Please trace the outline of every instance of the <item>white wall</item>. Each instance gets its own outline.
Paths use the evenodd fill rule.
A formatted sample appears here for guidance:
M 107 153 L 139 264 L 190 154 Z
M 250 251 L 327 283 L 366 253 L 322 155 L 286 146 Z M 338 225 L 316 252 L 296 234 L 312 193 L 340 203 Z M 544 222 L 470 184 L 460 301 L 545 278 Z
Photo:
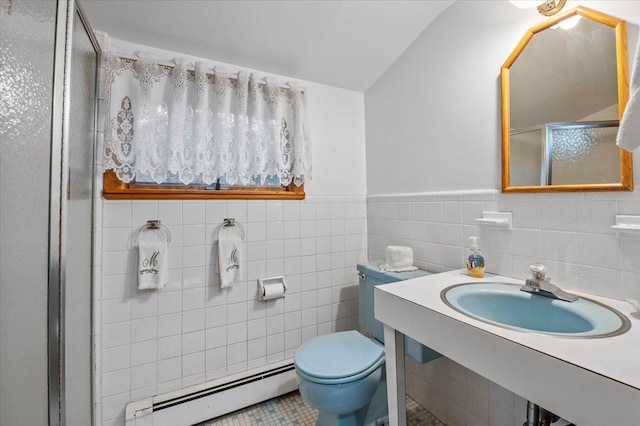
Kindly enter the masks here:
M 338 195 L 365 195 L 366 191 L 364 120 L 364 97 L 363 93 L 273 74 L 220 62 L 207 58 L 200 58 L 185 54 L 132 43 L 112 37 L 110 41 L 111 49 L 116 52 L 120 51 L 127 52 L 145 51 L 167 60 L 178 57 L 194 62 L 200 60 L 212 66 L 219 65 L 233 72 L 243 69 L 265 76 L 272 76 L 284 83 L 288 81 L 297 81 L 305 87 L 309 102 L 308 121 L 311 130 L 313 175 L 310 182 L 305 182 L 305 192 L 309 194 Z
M 366 260 L 366 219 L 363 93 L 302 81 L 308 92 L 313 156 L 313 180 L 305 184 L 305 201 L 239 201 L 211 200 L 181 201 L 99 201 L 96 235 L 96 379 L 96 424 L 123 425 L 126 402 L 187 387 L 291 358 L 301 343 L 314 336 L 334 331 L 358 328 L 356 263 Z M 133 272 L 138 253 L 129 246 L 132 234 L 147 220 L 157 218 L 169 227 L 173 238 L 170 247 L 170 284 L 158 292 L 138 291 Z M 225 217 L 233 217 L 244 226 L 247 234 L 243 245 L 245 280 L 223 291 L 214 272 L 211 250 L 214 230 Z M 288 286 L 287 297 L 265 303 L 257 301 L 256 278 L 285 274 Z M 117 40 L 112 40 L 116 50 L 152 50 Z M 161 58 L 190 57 L 178 53 L 154 50 Z M 98 157 L 97 188 L 101 188 L 101 161 Z
M 527 265 L 540 260 L 549 267 L 551 276 L 560 286 L 615 298 L 640 298 L 640 239 L 619 239 L 611 229 L 617 214 L 640 215 L 640 191 L 615 193 L 500 194 L 500 67 L 529 27 L 544 20 L 534 9 L 520 10 L 503 1 L 460 1 L 443 12 L 365 94 L 367 166 L 368 250 L 370 259 L 383 258 L 386 245 L 413 246 L 416 263 L 432 272 L 463 268 L 470 235 L 480 235 L 480 245 L 485 253 L 488 272 L 521 278 L 528 274 Z M 521 426 L 525 415 L 525 400 L 448 359 L 421 365 L 407 359 L 407 383 L 409 394 L 450 426 Z M 638 1 L 585 1 L 580 4 L 628 20 L 630 51 L 635 46 L 640 18 Z M 514 223 L 513 231 L 498 231 L 478 227 L 474 221 L 485 210 L 512 211 Z M 634 170 L 636 189 L 640 181 L 640 160 L 637 149 Z M 568 2 L 567 8 L 576 6 L 578 2 Z
M 488 189 L 500 188 L 500 68 L 528 28 L 545 19 L 533 9 L 518 10 L 506 1 L 458 1 L 440 15 L 365 94 L 367 165 L 367 190 L 369 195 L 451 190 Z M 565 9 L 580 4 L 626 20 L 629 29 L 628 46 L 632 54 L 637 39 L 640 10 L 636 1 L 569 1 Z M 636 183 L 640 175 L 639 159 L 635 165 Z

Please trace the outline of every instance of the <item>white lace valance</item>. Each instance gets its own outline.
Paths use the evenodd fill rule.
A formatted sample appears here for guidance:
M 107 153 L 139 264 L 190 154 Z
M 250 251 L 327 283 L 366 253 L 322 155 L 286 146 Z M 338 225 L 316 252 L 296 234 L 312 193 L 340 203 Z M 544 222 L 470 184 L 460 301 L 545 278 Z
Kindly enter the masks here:
M 105 170 L 113 169 L 120 180 L 127 183 L 134 181 L 211 184 L 221 182 L 231 185 L 265 185 L 269 182 L 300 185 L 311 176 L 310 141 L 306 120 L 306 97 L 303 88 L 293 82 L 281 87 L 275 79 L 262 79 L 245 71 L 230 73 L 218 67 L 209 70 L 201 61 L 191 67 L 179 58 L 170 65 L 142 57 L 132 59 L 113 55 L 108 55 L 105 83 L 105 134 L 104 160 Z

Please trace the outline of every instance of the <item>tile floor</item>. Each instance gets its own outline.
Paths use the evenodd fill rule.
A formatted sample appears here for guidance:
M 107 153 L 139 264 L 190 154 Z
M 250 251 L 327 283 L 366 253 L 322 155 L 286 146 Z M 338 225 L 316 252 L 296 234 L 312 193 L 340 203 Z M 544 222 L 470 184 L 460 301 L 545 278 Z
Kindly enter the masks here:
M 203 423 L 197 426 L 288 426 L 292 425 L 299 426 L 314 426 L 317 416 L 317 411 L 305 402 L 297 391 L 246 408 Z M 407 426 L 446 426 L 428 411 L 421 407 L 407 395 Z

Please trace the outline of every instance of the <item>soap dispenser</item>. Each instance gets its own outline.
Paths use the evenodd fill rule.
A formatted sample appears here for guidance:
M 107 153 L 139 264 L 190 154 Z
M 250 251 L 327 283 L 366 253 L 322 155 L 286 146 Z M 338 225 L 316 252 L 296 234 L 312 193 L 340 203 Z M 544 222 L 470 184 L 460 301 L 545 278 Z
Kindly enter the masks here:
M 468 238 L 471 240 L 471 244 L 470 248 L 471 252 L 468 257 L 466 263 L 467 272 L 469 276 L 477 278 L 483 278 L 485 271 L 485 261 L 483 255 L 479 249 L 477 236 L 472 236 Z

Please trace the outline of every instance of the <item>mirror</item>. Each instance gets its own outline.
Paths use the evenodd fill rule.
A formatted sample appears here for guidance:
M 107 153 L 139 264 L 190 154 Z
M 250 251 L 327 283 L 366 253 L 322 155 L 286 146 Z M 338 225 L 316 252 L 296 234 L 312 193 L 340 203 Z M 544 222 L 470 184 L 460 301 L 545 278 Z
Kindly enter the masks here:
M 619 148 L 615 141 L 620 117 L 628 98 L 628 66 L 626 46 L 626 26 L 624 21 L 583 7 L 578 7 L 528 30 L 501 69 L 502 97 L 502 192 L 540 192 L 633 190 L 632 154 Z

